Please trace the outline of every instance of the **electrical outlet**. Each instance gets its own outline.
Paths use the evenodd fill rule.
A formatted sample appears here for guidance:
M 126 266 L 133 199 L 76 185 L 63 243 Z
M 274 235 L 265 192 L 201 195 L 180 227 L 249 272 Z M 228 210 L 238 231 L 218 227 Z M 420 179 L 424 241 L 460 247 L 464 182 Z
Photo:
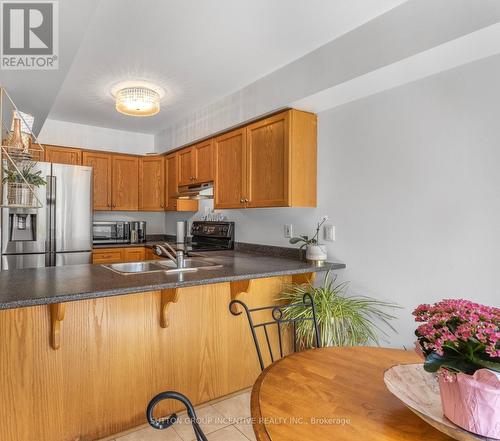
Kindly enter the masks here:
M 324 224 L 324 240 L 327 241 L 332 241 L 332 242 L 336 240 L 335 237 L 335 226 L 334 226 L 330 224 L 326 224 L 325 226 Z
M 290 224 L 285 224 L 284 227 L 284 237 L 287 238 L 291 238 L 293 233 L 293 226 Z

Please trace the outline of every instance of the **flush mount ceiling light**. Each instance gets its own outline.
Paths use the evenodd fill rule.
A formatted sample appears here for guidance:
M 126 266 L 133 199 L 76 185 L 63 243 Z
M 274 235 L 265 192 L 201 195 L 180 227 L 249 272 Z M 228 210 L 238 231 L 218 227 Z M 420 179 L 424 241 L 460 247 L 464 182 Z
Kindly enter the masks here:
M 164 95 L 164 91 L 159 87 L 149 83 L 143 82 L 132 82 L 128 81 L 116 85 L 112 88 L 111 93 L 116 101 L 115 107 L 117 111 L 123 114 L 134 116 L 152 116 L 156 114 L 160 111 L 160 103 L 161 99 Z

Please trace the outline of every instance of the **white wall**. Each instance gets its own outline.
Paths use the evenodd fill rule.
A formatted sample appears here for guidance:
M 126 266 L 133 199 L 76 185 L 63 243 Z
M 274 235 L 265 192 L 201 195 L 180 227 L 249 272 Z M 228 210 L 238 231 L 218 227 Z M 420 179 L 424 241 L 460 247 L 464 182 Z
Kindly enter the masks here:
M 134 154 L 143 154 L 154 151 L 154 135 L 92 126 L 69 122 L 51 119 L 47 119 L 44 124 L 38 137 L 39 143 L 43 143 L 96 150 L 101 150 Z
M 44 143 L 65 146 L 134 154 L 144 154 L 154 150 L 154 135 L 110 129 L 50 119 L 46 119 L 38 138 L 40 143 Z M 165 214 L 160 212 L 94 212 L 94 220 L 98 221 L 103 220 L 143 220 L 147 222 L 147 234 L 165 234 Z
M 156 151 L 161 152 L 187 144 L 275 110 L 290 106 L 294 103 L 340 85 L 345 86 L 352 81 L 369 73 L 430 50 L 438 46 L 498 22 L 500 18 L 500 3 L 496 0 L 484 0 L 477 2 L 466 0 L 410 0 L 349 32 L 220 100 L 186 115 L 181 115 L 156 135 L 155 144 Z M 405 65 L 397 80 L 401 82 L 401 77 L 411 77 L 416 72 L 405 72 L 410 68 Z M 425 61 L 438 69 L 440 63 L 432 58 Z M 461 47 L 451 47 L 451 55 L 461 52 Z M 371 84 L 370 89 L 380 89 L 381 84 Z M 307 110 L 315 111 L 313 106 Z
M 352 281 L 352 291 L 395 301 L 405 308 L 397 313 L 399 334 L 391 337 L 391 345 L 411 345 L 414 326 L 410 311 L 418 304 L 450 297 L 463 297 L 500 307 L 500 298 L 497 277 L 500 258 L 500 130 L 499 117 L 500 89 L 500 57 L 496 56 L 408 85 L 404 86 L 319 114 L 318 207 L 314 209 L 273 209 L 225 210 L 227 217 L 237 222 L 237 241 L 286 245 L 288 240 L 283 238 L 283 224 L 292 222 L 295 234 L 310 234 L 316 219 L 325 214 L 330 215 L 337 231 L 337 241 L 328 245 L 330 258 L 345 262 L 348 269 L 338 272 L 342 278 Z M 184 214 L 167 214 L 167 232 L 175 233 L 175 220 L 187 218 Z

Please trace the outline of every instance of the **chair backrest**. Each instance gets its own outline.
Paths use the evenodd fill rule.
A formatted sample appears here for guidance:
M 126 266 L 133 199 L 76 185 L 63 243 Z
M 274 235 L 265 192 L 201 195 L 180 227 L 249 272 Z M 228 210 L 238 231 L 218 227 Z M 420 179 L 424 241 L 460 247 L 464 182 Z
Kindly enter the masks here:
M 184 395 L 178 392 L 172 391 L 166 391 L 157 395 L 148 403 L 146 415 L 148 422 L 153 428 L 161 430 L 169 427 L 174 424 L 178 417 L 175 413 L 166 418 L 156 419 L 153 415 L 154 408 L 163 400 L 172 399 L 180 401 L 185 405 L 196 436 L 196 441 L 207 441 L 207 439 L 200 427 L 198 422 L 194 408 L 188 398 Z
M 303 296 L 303 303 L 294 303 L 283 305 L 278 305 L 250 308 L 243 302 L 237 299 L 233 300 L 229 303 L 229 309 L 231 313 L 236 316 L 242 314 L 235 305 L 241 305 L 246 314 L 252 336 L 258 357 L 261 370 L 265 369 L 262 352 L 256 330 L 262 328 L 264 333 L 265 339 L 271 362 L 274 362 L 276 358 L 272 346 L 268 330 L 275 326 L 277 327 L 278 342 L 280 358 L 284 357 L 283 350 L 283 325 L 293 325 L 293 351 L 296 352 L 297 348 L 297 339 L 296 326 L 297 322 L 308 321 L 312 321 L 313 328 L 315 339 L 315 348 L 321 348 L 321 341 L 314 302 L 312 296 L 307 293 Z M 287 318 L 286 310 L 295 307 L 307 308 L 311 308 L 311 314 L 295 318 Z M 268 310 L 272 312 L 272 320 L 255 323 L 254 314 Z

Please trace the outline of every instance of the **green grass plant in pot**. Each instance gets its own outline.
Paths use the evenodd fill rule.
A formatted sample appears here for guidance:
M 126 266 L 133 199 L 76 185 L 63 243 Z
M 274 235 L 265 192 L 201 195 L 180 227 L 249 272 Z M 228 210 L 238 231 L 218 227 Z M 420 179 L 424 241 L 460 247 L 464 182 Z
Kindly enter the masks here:
M 312 283 L 302 284 L 292 284 L 288 286 L 281 292 L 279 300 L 291 305 L 284 313 L 286 319 L 297 319 L 312 316 L 311 308 L 302 306 L 293 307 L 294 303 L 301 304 L 305 293 L 310 294 L 315 304 L 317 319 L 321 338 L 322 346 L 349 346 L 374 344 L 378 346 L 380 336 L 386 335 L 386 328 L 396 331 L 390 323 L 395 317 L 387 311 L 400 307 L 396 304 L 364 296 L 346 294 L 350 282 L 337 282 L 337 277 L 328 272 L 325 277 L 323 285 L 316 287 Z M 298 321 L 296 327 L 298 347 L 309 348 L 314 346 L 314 332 L 312 320 Z

